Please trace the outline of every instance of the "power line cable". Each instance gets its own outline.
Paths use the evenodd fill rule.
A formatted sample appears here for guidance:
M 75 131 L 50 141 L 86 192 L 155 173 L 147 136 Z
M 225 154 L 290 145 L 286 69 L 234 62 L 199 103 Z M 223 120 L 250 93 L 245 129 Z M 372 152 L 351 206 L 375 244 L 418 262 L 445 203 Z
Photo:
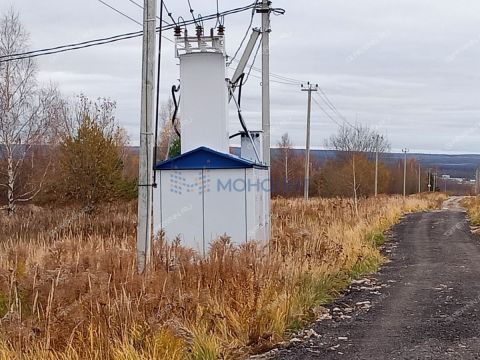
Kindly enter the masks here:
M 320 100 L 327 105 L 328 108 L 332 111 L 334 115 L 338 116 L 343 123 L 348 126 L 352 128 L 356 127 L 350 123 L 345 116 L 344 116 L 339 112 L 334 104 L 329 100 L 324 91 L 319 88 L 321 92 L 322 91 L 325 96 L 325 98 L 318 94 L 317 95 Z
M 195 23 L 198 27 L 197 21 L 196 17 L 195 19 L 194 10 L 192 8 L 190 0 L 187 0 L 188 5 L 190 14 L 191 14 L 192 18 L 195 22 Z
M 0 62 L 5 62 L 40 56 L 49 55 L 70 51 L 82 49 L 116 42 L 143 36 L 143 31 L 138 31 L 136 32 L 131 32 L 103 38 L 99 38 L 91 40 L 75 43 L 30 51 L 0 56 Z M 249 5 L 228 10 L 221 12 L 219 16 L 226 16 L 250 10 L 251 9 L 256 6 L 256 2 Z M 195 23 L 193 20 L 187 20 L 176 24 L 182 26 L 187 26 Z M 211 14 L 201 18 L 205 21 L 216 19 L 217 14 Z M 174 29 L 176 25 L 175 24 L 163 25 L 162 30 L 167 30 Z
M 270 82 L 275 83 L 286 85 L 293 86 L 297 87 L 299 85 L 295 83 L 286 82 L 278 80 L 272 79 L 270 79 Z M 256 75 L 252 73 L 251 72 L 250 76 L 261 80 L 263 78 L 260 76 Z
M 153 180 L 153 186 L 156 187 L 157 185 L 157 171 L 155 171 L 156 162 L 158 161 L 158 132 L 159 128 L 160 108 L 160 91 L 161 69 L 162 41 L 162 36 L 159 36 L 158 39 L 158 44 L 157 67 L 156 92 L 155 107 L 156 111 L 155 116 L 154 144 L 153 173 L 154 173 Z M 163 19 L 163 0 L 161 0 L 160 3 L 161 5 L 159 15 L 160 21 L 164 20 Z M 162 31 L 160 27 L 160 35 Z
M 333 122 L 337 125 L 339 126 L 343 126 L 335 120 L 320 104 L 315 98 L 312 98 L 313 101 L 324 114 Z
M 287 77 L 277 74 L 273 73 L 269 73 L 270 76 L 274 78 L 276 78 L 285 82 L 288 82 L 292 84 L 293 85 L 302 85 L 300 84 L 305 83 L 308 81 L 304 81 L 297 79 L 295 79 Z M 259 68 L 254 66 L 251 66 L 252 69 L 257 72 L 261 73 L 263 71 Z M 237 60 L 233 60 L 237 63 L 239 63 L 239 61 Z
M 131 17 L 123 12 L 119 10 L 102 0 L 97 0 L 97 1 L 114 11 L 126 18 L 136 23 L 141 26 L 142 26 L 142 23 Z
M 177 24 L 177 23 L 174 18 L 172 12 L 169 11 L 165 2 L 166 1 L 163 1 L 163 5 L 166 12 L 169 17 L 176 26 Z
M 254 19 L 255 13 L 256 8 L 258 3 L 258 0 L 256 0 L 254 4 L 253 5 L 251 17 L 249 23 L 249 24 L 239 46 L 231 59 L 227 65 L 228 66 L 232 65 L 231 64 L 235 59 L 237 57 L 245 42 L 252 27 Z
M 143 24 L 139 22 L 133 18 L 121 11 L 107 3 L 102 0 L 96 0 L 98 1 L 114 11 L 128 19 L 143 27 Z M 129 0 L 129 1 L 143 9 L 143 7 L 132 0 Z M 165 39 L 173 43 L 175 43 L 175 42 L 167 37 L 162 35 Z M 159 19 L 158 15 L 157 18 Z M 168 23 L 165 24 L 169 25 Z
M 126 0 L 128 1 L 137 7 L 143 10 L 145 8 L 142 5 L 137 2 L 133 0 Z M 161 21 L 167 25 L 169 25 L 170 24 L 166 21 L 162 19 Z M 168 9 L 166 9 L 166 7 L 165 3 L 163 4 L 165 8 L 167 13 L 168 13 Z M 155 17 L 160 20 L 160 17 L 158 16 Z M 174 19 L 172 17 L 173 22 L 175 23 Z
M 215 26 L 216 28 L 220 23 L 220 18 L 218 14 L 219 14 L 219 0 L 216 0 L 216 4 L 217 16 L 217 20 Z
M 320 92 L 321 93 L 317 94 L 320 98 L 322 98 L 329 108 L 337 114 L 343 121 L 349 125 L 349 126 L 354 127 L 348 120 L 338 109 L 331 101 L 323 89 L 319 88 Z

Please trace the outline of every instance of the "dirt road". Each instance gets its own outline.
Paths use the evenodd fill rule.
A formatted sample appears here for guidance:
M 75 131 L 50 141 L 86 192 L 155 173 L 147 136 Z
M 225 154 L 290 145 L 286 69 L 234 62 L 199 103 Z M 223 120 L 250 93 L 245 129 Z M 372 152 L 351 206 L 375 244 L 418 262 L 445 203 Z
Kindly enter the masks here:
M 465 213 L 458 208 L 458 199 L 454 198 L 445 204 L 442 211 L 412 214 L 405 217 L 403 221 L 393 229 L 390 241 L 385 249 L 392 261 L 373 277 L 356 282 L 343 297 L 329 307 L 330 312 L 311 328 L 316 332 L 308 339 L 295 340 L 288 348 L 276 351 L 268 358 L 280 360 L 291 359 L 480 359 L 480 239 L 471 234 Z

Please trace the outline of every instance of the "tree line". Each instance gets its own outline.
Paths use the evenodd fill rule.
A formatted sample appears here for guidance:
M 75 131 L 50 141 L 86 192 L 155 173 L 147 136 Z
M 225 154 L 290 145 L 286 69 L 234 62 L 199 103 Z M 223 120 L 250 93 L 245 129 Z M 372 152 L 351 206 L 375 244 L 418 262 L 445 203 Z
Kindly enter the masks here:
M 0 208 L 5 209 L 9 214 L 13 214 L 18 204 L 33 202 L 51 202 L 78 203 L 88 205 L 120 198 L 133 198 L 136 193 L 136 158 L 129 150 L 127 134 L 118 124 L 115 118 L 116 103 L 108 99 L 101 98 L 92 100 L 83 95 L 77 96 L 75 100 L 69 101 L 64 98 L 54 84 L 45 85 L 39 84 L 37 65 L 32 57 L 13 61 L 0 61 Z M 11 10 L 0 19 L 0 57 L 28 51 L 29 35 L 21 24 L 18 14 Z
M 369 127 L 361 124 L 353 125 L 346 124 L 339 127 L 338 132 L 330 137 L 325 143 L 325 148 L 333 152 L 324 159 L 311 159 L 310 191 L 311 196 L 334 197 L 350 197 L 355 199 L 375 195 L 376 154 L 378 150 L 378 173 L 377 190 L 379 194 L 403 194 L 404 161 L 400 160 L 393 164 L 386 164 L 384 155 L 391 149 L 388 139 Z M 272 157 L 272 196 L 293 197 L 302 196 L 304 191 L 305 161 L 305 151 L 295 151 L 287 133 L 285 133 L 277 145 L 278 149 L 277 156 Z M 407 170 L 406 191 L 408 195 L 418 192 L 420 183 L 421 191 L 428 191 L 428 175 L 426 169 L 421 169 L 415 158 L 407 158 Z
M 90 99 L 81 93 L 73 100 L 66 100 L 54 84 L 43 85 L 38 80 L 38 68 L 33 58 L 11 61 L 0 61 L 0 208 L 13 215 L 18 204 L 33 203 L 45 204 L 50 203 L 75 204 L 91 207 L 103 202 L 134 199 L 137 193 L 138 157 L 136 149 L 129 146 L 129 139 L 124 129 L 120 127 L 115 117 L 116 103 L 108 98 Z M 320 162 L 315 159 L 311 162 L 310 194 L 314 196 L 359 198 L 373 195 L 375 183 L 375 154 L 379 152 L 380 160 L 378 166 L 378 193 L 401 193 L 403 189 L 403 162 L 386 166 L 381 155 L 390 150 L 390 144 L 384 136 L 366 126 L 358 125 L 342 125 L 325 143 L 326 148 L 335 150 L 335 156 Z M 286 133 L 278 144 L 279 151 L 272 159 L 271 179 L 273 196 L 299 196 L 303 195 L 304 163 L 304 153 L 295 152 L 289 137 Z M 0 57 L 28 51 L 29 36 L 20 22 L 19 15 L 12 10 L 0 18 Z M 162 126 L 157 145 L 157 160 L 161 161 L 180 153 L 180 140 L 177 134 L 181 125 L 178 119 L 172 120 L 175 106 L 171 100 L 160 108 Z M 418 188 L 418 165 L 414 159 L 409 159 L 407 166 L 407 193 L 415 193 Z M 420 178 L 423 190 L 427 189 L 427 175 L 422 172 Z

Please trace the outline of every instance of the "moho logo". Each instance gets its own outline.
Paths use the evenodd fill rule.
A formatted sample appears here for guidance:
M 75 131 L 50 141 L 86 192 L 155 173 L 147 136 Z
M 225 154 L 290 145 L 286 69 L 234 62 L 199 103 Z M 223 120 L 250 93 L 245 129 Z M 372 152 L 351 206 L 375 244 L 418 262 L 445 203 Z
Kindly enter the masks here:
M 180 195 L 191 193 L 195 192 L 202 195 L 202 192 L 210 192 L 210 179 L 207 173 L 203 173 L 200 169 L 193 178 L 189 175 L 188 179 L 182 171 L 175 171 L 170 174 L 170 192 Z

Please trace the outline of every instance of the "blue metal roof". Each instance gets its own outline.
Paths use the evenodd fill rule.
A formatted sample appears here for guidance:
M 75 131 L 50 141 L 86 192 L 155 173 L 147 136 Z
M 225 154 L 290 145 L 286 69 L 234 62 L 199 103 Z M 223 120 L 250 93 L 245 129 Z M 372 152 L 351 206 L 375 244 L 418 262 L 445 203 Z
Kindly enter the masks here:
M 157 163 L 154 170 L 188 170 L 211 169 L 237 169 L 254 168 L 267 169 L 267 167 L 236 156 L 219 152 L 206 147 L 199 147 L 199 148 L 192 150 L 181 155 L 163 162 Z

